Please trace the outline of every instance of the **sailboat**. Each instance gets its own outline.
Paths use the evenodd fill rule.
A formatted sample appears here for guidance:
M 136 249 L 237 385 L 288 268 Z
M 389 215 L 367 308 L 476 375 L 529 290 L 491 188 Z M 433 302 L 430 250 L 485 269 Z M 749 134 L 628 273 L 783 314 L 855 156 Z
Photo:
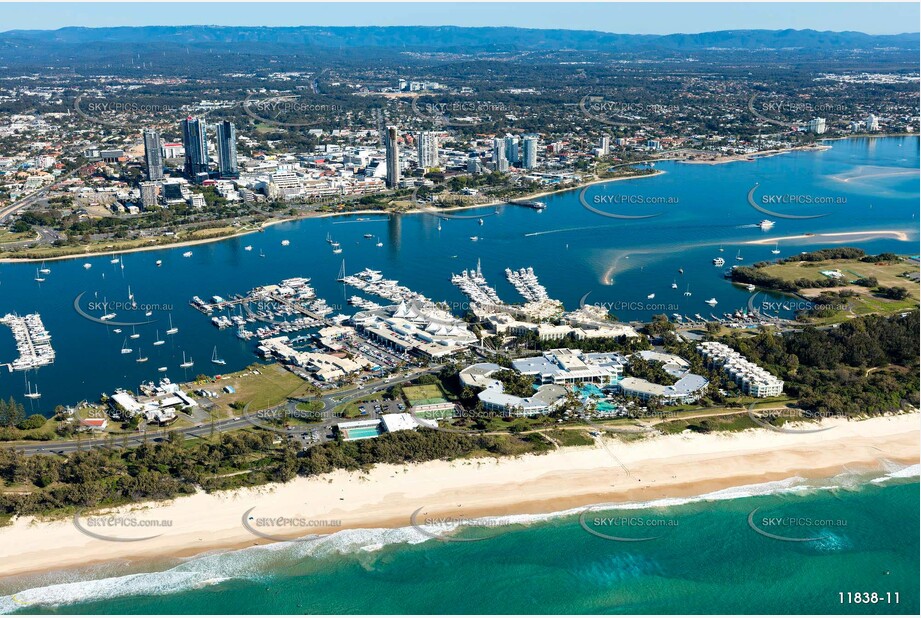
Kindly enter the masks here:
M 113 257 L 110 261 L 110 263 L 114 264 L 118 264 L 119 262 L 119 257 L 115 256 L 117 257 Z
M 143 363 L 149 361 L 148 357 L 144 356 L 141 356 L 141 353 L 139 349 L 139 354 L 137 359 L 136 360 L 137 363 Z
M 719 252 L 724 252 L 724 249 L 721 243 L 719 250 Z
M 40 283 L 45 281 L 45 278 L 41 276 L 39 271 L 40 270 L 36 269 L 35 281 Z
M 692 295 L 689 288 L 689 283 L 686 290 L 687 291 L 682 294 L 687 297 L 688 297 Z
M 776 254 L 775 255 L 780 253 L 780 251 L 776 242 L 774 248 L 771 252 L 772 254 Z
M 438 221 L 437 230 L 440 231 L 442 230 L 441 222 L 440 220 Z
M 647 295 L 647 299 L 654 299 L 655 297 L 655 293 L 650 293 L 652 294 Z
M 245 252 L 246 251 L 252 251 L 253 248 L 252 245 L 248 245 L 244 247 Z
M 735 259 L 739 261 L 743 261 L 744 259 L 741 255 L 741 250 L 739 250 Z
M 164 366 L 158 368 L 158 372 L 166 372 L 168 368 Z
M 338 245 L 339 244 L 334 244 L 333 254 L 341 254 L 342 252 L 341 246 L 340 248 Z
M 140 336 L 140 334 L 136 333 L 135 329 L 132 325 L 132 334 L 128 337 L 131 339 L 138 339 Z
M 31 389 L 30 383 L 27 381 L 26 383 L 27 387 L 27 391 L 24 395 L 25 398 L 32 399 L 37 399 L 41 398 L 41 394 L 36 385 L 36 390 L 33 392 Z
M 119 259 L 119 264 L 121 269 L 124 270 L 125 267 L 123 261 L 121 257 Z
M 39 270 L 40 273 L 45 274 L 50 274 L 51 270 L 45 266 L 45 262 L 43 261 Z
M 672 286 L 671 284 L 672 289 L 677 289 L 678 287 L 676 280 L 674 280 Z
M 173 326 L 171 319 L 171 312 L 169 315 L 169 322 L 170 328 L 166 330 L 166 334 L 169 335 L 173 335 L 177 333 L 178 333 L 179 329 L 178 328 Z
M 157 329 L 156 334 L 156 339 L 153 343 L 152 345 L 157 346 L 163 345 L 166 341 L 159 339 L 159 332 Z
M 383 247 L 383 243 L 380 241 L 379 237 L 378 237 L 376 245 L 378 247 Z
M 260 250 L 260 254 L 259 254 L 262 258 L 266 257 L 263 250 L 261 248 Z
M 223 358 L 219 358 L 218 359 L 216 345 L 213 350 L 212 359 L 211 357 L 211 362 L 218 365 L 226 365 L 226 360 L 222 359 Z
M 186 360 L 185 352 L 183 352 L 183 363 L 179 366 L 182 368 L 190 368 L 194 365 L 194 361 L 190 358 Z
M 344 280 L 346 275 L 345 261 L 343 258 L 337 281 L 341 281 L 340 282 Z
M 127 347 L 127 343 L 128 339 L 126 337 L 122 345 L 121 350 L 120 349 L 121 354 L 129 354 L 133 352 L 132 348 Z

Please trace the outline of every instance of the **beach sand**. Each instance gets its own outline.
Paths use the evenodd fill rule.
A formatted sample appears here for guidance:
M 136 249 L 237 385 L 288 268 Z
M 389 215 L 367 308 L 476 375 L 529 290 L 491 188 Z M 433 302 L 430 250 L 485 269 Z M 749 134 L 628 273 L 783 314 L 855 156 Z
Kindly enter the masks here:
M 412 514 L 422 507 L 424 517 L 476 518 L 507 515 L 552 513 L 589 505 L 696 496 L 722 489 L 797 477 L 822 478 L 843 471 L 880 470 L 894 462 L 905 465 L 919 461 L 919 417 L 916 413 L 858 421 L 825 420 L 826 432 L 795 434 L 758 429 L 739 433 L 667 435 L 631 442 L 610 441 L 603 445 L 563 448 L 545 455 L 529 455 L 516 458 L 439 461 L 410 465 L 379 465 L 368 473 L 339 471 L 318 477 L 296 479 L 290 483 L 216 494 L 201 493 L 160 504 L 133 505 L 104 512 L 142 520 L 169 521 L 169 527 L 90 526 L 89 514 L 80 515 L 80 525 L 93 533 L 125 539 L 160 535 L 153 539 L 131 542 L 96 539 L 79 531 L 73 520 L 41 521 L 25 516 L 0 529 L 0 576 L 71 568 L 91 563 L 118 560 L 142 560 L 188 556 L 216 549 L 231 549 L 320 533 L 357 528 L 393 528 L 410 526 Z M 307 518 L 309 525 L 268 525 L 260 518 Z

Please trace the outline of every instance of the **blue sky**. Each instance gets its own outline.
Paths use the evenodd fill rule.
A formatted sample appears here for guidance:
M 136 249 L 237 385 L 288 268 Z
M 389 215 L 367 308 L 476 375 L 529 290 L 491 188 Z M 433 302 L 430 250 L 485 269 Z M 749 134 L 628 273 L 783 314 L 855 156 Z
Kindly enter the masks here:
M 921 11 L 917 2 L 895 3 L 652 3 L 518 3 L 458 4 L 431 2 L 405 3 L 194 3 L 150 3 L 113 2 L 109 3 L 0 3 L 0 30 L 23 29 L 54 29 L 66 26 L 88 26 L 183 25 L 194 24 L 272 26 L 310 25 L 331 26 L 364 25 L 422 25 L 505 26 L 602 30 L 607 32 L 646 34 L 688 33 L 737 29 L 783 29 L 852 30 L 875 34 L 917 32 Z

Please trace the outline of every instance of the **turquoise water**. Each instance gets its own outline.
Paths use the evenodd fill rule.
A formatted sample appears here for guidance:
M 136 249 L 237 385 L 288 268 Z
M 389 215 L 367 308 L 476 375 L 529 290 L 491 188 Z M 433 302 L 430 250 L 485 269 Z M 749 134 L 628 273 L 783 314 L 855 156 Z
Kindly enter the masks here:
M 310 276 L 319 296 L 344 313 L 355 311 L 345 300 L 359 293 L 336 282 L 344 257 L 349 274 L 371 267 L 437 300 L 447 300 L 461 314 L 467 301 L 450 282 L 450 275 L 482 263 L 483 272 L 502 298 L 514 303 L 522 300 L 503 275 L 506 267 L 532 266 L 551 296 L 573 309 L 582 301 L 602 304 L 621 320 L 646 319 L 658 313 L 708 316 L 747 307 L 751 294 L 725 280 L 711 259 L 724 255 L 728 265 L 787 256 L 836 243 L 860 246 L 869 252 L 892 251 L 918 255 L 919 141 L 917 137 L 833 141 L 830 151 L 791 153 L 759 160 L 712 166 L 664 162 L 660 176 L 595 185 L 586 191 L 584 200 L 602 210 L 627 214 L 662 214 L 653 218 L 632 220 L 605 218 L 582 207 L 577 190 L 544 198 L 549 207 L 542 212 L 515 206 L 481 209 L 484 226 L 473 219 L 441 221 L 427 214 L 386 217 L 364 215 L 306 220 L 274 226 L 264 232 L 188 248 L 167 249 L 123 255 L 124 270 L 105 256 L 51 262 L 46 283 L 35 283 L 35 264 L 0 264 L 0 314 L 40 311 L 58 354 L 55 365 L 24 374 L 0 372 L 0 396 L 22 398 L 27 378 L 44 396 L 25 403 L 32 411 L 49 413 L 58 404 L 69 404 L 122 387 L 136 389 L 139 382 L 159 378 L 158 367 L 167 366 L 171 380 L 188 380 L 201 373 L 239 370 L 254 361 L 254 342 L 239 341 L 231 328 L 220 331 L 188 304 L 192 297 L 230 296 L 292 276 Z M 83 292 L 79 306 L 86 311 L 89 302 L 126 302 L 129 285 L 139 305 L 154 305 L 150 318 L 137 311 L 119 310 L 117 320 L 153 321 L 137 328 L 142 337 L 131 342 L 135 355 L 119 354 L 126 334 L 81 318 L 73 307 L 76 297 Z M 754 224 L 767 216 L 748 205 L 748 192 L 758 182 L 758 198 L 798 195 L 816 199 L 835 198 L 834 205 L 767 204 L 770 209 L 789 214 L 830 214 L 809 220 L 775 219 L 776 227 L 765 233 Z M 854 237 L 808 237 L 778 242 L 779 256 L 771 254 L 772 245 L 746 245 L 757 239 L 860 230 L 891 230 L 905 232 L 907 240 L 870 234 Z M 11 335 L 0 332 L 0 363 L 9 362 L 16 355 Z M 615 206 L 607 199 L 620 196 L 665 199 L 666 205 L 629 203 Z M 228 364 L 220 368 L 209 363 L 215 345 Z M 328 234 L 341 243 L 343 254 L 334 255 L 325 240 Z M 191 369 L 179 369 L 183 352 L 196 361 Z M 164 338 L 170 315 L 180 333 Z M 139 348 L 151 360 L 140 365 L 134 361 Z M 167 345 L 152 347 L 158 331 Z M 712 309 L 703 301 L 717 297 L 718 309 Z
M 375 437 L 381 434 L 377 427 L 368 427 L 366 428 L 356 428 L 348 430 L 348 439 L 358 439 Z
M 595 517 L 632 517 L 661 527 L 621 527 L 615 532 L 623 537 L 659 537 L 645 542 L 611 541 L 585 532 L 575 512 L 550 518 L 521 518 L 495 528 L 458 530 L 457 538 L 485 539 L 478 542 L 452 542 L 428 538 L 411 529 L 349 531 L 315 541 L 287 543 L 196 557 L 175 565 L 104 565 L 87 571 L 2 581 L 0 596 L 0 611 L 27 613 L 97 614 L 194 613 L 212 614 L 277 613 L 585 613 L 712 613 L 919 614 L 919 489 L 916 465 L 910 478 L 843 476 L 809 483 L 799 479 L 729 490 L 697 499 L 622 506 L 590 513 L 585 524 L 597 530 Z M 757 508 L 756 525 L 764 528 L 763 518 L 807 518 L 819 524 L 770 528 L 771 532 L 793 538 L 817 538 L 808 542 L 781 542 L 752 531 L 747 518 Z M 900 604 L 841 605 L 839 592 L 899 592 Z

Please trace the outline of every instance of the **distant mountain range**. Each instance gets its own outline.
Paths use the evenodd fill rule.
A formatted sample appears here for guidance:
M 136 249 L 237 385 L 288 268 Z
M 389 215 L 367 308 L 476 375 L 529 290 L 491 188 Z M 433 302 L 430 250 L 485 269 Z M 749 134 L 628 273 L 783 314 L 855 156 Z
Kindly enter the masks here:
M 647 51 L 691 52 L 712 49 L 760 49 L 814 51 L 891 49 L 919 50 L 919 34 L 873 35 L 857 32 L 835 32 L 808 30 L 733 30 L 694 34 L 636 35 L 576 30 L 552 30 L 499 27 L 470 28 L 449 26 L 439 27 L 406 26 L 392 27 L 326 27 L 312 26 L 278 27 L 172 26 L 98 28 L 70 27 L 57 30 L 13 30 L 0 33 L 0 51 L 51 46 L 66 48 L 84 45 L 136 45 L 141 46 L 184 45 L 210 47 L 223 47 L 242 44 L 292 52 L 313 48 L 381 48 L 423 51 L 546 51 L 565 50 L 618 52 Z

